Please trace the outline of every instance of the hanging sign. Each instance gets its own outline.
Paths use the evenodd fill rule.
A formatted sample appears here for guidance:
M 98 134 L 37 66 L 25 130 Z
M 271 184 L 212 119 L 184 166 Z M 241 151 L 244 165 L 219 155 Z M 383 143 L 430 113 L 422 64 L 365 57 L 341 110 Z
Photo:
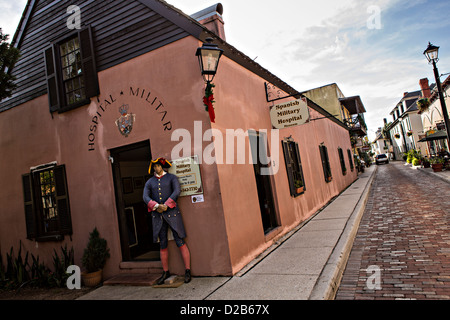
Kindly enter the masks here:
M 180 196 L 190 196 L 194 195 L 203 194 L 202 182 L 201 180 L 200 169 L 198 161 L 198 156 L 194 155 L 196 156 L 177 159 L 170 161 L 172 165 L 167 171 L 177 176 L 180 184 L 181 190 Z
M 270 115 L 271 121 L 273 128 L 277 129 L 281 129 L 304 124 L 309 122 L 309 110 L 306 101 L 302 99 L 297 99 L 299 100 L 291 101 L 286 103 L 275 105 L 270 108 Z

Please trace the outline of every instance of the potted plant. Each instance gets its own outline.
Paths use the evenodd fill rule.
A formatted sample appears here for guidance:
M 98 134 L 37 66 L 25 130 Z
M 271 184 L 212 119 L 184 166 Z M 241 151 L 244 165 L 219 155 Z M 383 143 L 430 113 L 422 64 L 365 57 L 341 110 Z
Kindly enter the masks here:
M 430 168 L 430 163 L 428 158 L 427 157 L 423 157 L 422 159 L 422 163 L 424 168 Z
M 430 105 L 431 104 L 429 99 L 427 98 L 421 98 L 423 99 L 419 99 L 416 104 L 417 104 L 418 109 L 422 112 L 423 112 L 427 111 Z
M 296 193 L 299 194 L 303 192 L 304 188 L 304 187 L 301 180 L 295 180 L 294 182 L 294 186 L 296 189 Z
M 441 172 L 443 167 L 444 161 L 444 159 L 440 157 L 434 157 L 430 159 L 431 166 L 434 172 Z
M 109 248 L 107 248 L 107 241 L 99 236 L 99 232 L 96 227 L 90 234 L 89 239 L 87 246 L 84 251 L 82 258 L 82 263 L 87 272 L 82 273 L 82 278 L 85 286 L 91 287 L 95 287 L 101 282 L 102 278 L 102 269 L 106 263 L 106 259 L 110 257 Z

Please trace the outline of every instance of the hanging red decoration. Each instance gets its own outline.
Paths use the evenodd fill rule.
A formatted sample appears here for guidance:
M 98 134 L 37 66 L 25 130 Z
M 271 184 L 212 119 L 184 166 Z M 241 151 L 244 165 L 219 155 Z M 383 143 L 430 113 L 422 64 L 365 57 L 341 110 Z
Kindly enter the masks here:
M 214 102 L 213 92 L 212 88 L 216 86 L 212 83 L 208 81 L 206 87 L 205 91 L 205 95 L 203 99 L 203 102 L 205 106 L 206 111 L 210 112 L 209 113 L 210 118 L 211 122 L 215 123 L 215 114 L 213 104 L 215 101 Z

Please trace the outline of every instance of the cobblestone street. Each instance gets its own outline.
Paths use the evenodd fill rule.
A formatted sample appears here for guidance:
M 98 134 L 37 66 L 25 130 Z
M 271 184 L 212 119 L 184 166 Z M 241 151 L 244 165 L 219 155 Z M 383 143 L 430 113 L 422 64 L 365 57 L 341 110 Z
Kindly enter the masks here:
M 379 165 L 369 199 L 339 288 L 335 300 L 344 300 L 412 299 L 423 300 L 427 299 L 444 300 L 450 299 L 450 184 L 418 170 L 411 169 L 402 162 L 392 162 L 386 165 Z

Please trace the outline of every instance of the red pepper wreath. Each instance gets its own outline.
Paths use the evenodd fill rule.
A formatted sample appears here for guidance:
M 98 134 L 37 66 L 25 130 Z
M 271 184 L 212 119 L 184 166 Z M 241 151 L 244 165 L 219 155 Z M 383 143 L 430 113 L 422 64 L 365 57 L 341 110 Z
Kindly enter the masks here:
M 206 106 L 205 110 L 209 112 L 210 119 L 214 124 L 215 120 L 215 114 L 213 106 L 214 101 L 213 92 L 212 88 L 216 86 L 213 83 L 209 82 L 208 81 L 206 87 L 205 91 L 205 95 L 203 99 L 204 105 Z

